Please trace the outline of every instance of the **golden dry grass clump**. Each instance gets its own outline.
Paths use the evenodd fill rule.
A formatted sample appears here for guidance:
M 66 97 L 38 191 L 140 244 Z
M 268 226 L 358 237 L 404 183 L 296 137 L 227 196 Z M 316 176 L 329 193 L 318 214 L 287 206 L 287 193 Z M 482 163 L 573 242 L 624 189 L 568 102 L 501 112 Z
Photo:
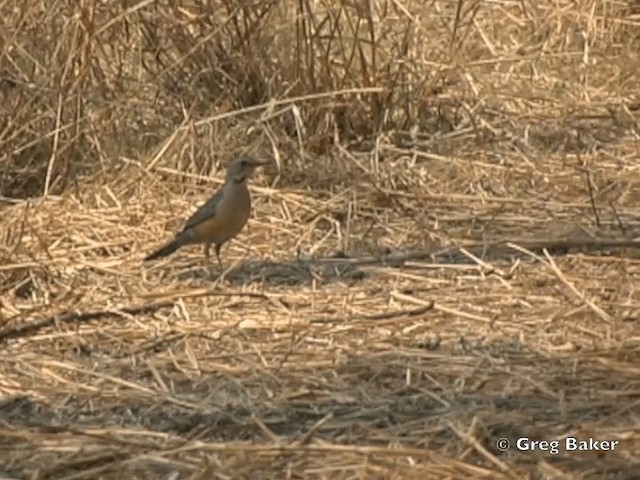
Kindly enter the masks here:
M 462 478 L 511 479 L 637 478 L 640 461 L 640 144 L 640 6 L 637 1 L 380 1 L 136 2 L 9 0 L 1 3 L 0 136 L 0 477 L 37 479 Z M 188 248 L 153 266 L 140 261 L 219 185 L 222 166 L 242 151 L 272 162 L 253 182 L 255 210 L 247 229 L 223 249 L 227 272 L 203 264 L 200 248 Z M 553 440 L 568 436 L 620 442 L 610 452 L 517 451 L 516 439 Z M 502 436 L 513 444 L 504 454 L 495 445 Z

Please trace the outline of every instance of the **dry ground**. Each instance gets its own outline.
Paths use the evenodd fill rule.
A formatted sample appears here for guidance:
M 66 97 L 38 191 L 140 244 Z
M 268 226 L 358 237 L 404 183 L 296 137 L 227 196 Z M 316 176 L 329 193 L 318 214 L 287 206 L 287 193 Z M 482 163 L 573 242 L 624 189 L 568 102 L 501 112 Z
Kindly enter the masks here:
M 636 4 L 611 2 L 404 2 L 297 4 L 312 20 L 287 24 L 287 2 L 267 2 L 272 10 L 232 3 L 206 16 L 190 1 L 180 7 L 145 1 L 113 12 L 103 2 L 4 3 L 10 34 L 4 44 L 0 223 L 0 479 L 631 479 L 640 477 L 640 23 Z M 255 210 L 247 229 L 223 249 L 226 272 L 204 263 L 200 249 L 186 248 L 168 259 L 146 266 L 140 259 L 169 235 L 220 184 L 221 166 L 237 151 L 249 151 L 273 162 L 253 180 Z M 552 440 L 568 436 L 620 441 L 614 452 L 523 452 L 513 446 L 518 438 Z M 328 32 L 351 54 L 339 57 L 320 33 L 327 26 L 362 21 L 352 34 L 376 36 L 377 43 L 350 39 L 358 48 L 348 49 L 348 30 Z M 206 53 L 199 49 L 223 33 L 215 55 L 224 72 L 199 65 Z M 259 20 L 279 46 L 241 33 Z M 496 441 L 506 437 L 513 445 L 505 454 L 498 451 Z M 326 48 L 335 58 L 333 66 L 314 48 Z M 410 37 L 391 34 L 406 24 Z

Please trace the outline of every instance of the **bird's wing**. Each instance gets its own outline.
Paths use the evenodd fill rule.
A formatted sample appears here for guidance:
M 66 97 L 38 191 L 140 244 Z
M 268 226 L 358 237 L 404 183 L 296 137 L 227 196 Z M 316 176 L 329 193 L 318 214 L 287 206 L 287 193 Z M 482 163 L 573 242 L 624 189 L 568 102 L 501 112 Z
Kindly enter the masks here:
M 196 211 L 185 223 L 182 229 L 182 232 L 194 227 L 211 218 L 215 217 L 218 205 L 223 196 L 224 190 L 221 188 L 200 207 Z

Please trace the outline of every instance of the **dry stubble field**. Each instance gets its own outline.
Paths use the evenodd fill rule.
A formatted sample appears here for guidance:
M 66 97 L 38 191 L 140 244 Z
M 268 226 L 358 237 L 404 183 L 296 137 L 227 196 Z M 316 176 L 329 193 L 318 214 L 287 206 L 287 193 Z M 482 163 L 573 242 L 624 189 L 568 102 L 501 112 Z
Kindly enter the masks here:
M 640 9 L 636 1 L 323 1 L 118 2 L 29 0 L 2 2 L 0 175 L 0 478 L 21 479 L 458 479 L 632 479 L 640 476 L 640 251 L 635 240 L 640 233 L 639 87 Z M 173 232 L 218 185 L 229 158 L 246 151 L 271 162 L 253 181 L 254 213 L 246 231 L 223 248 L 224 275 L 193 246 L 150 266 L 140 260 Z M 613 452 L 521 452 L 514 447 L 515 439 L 552 440 L 568 436 L 620 441 Z M 495 447 L 501 436 L 513 443 L 505 454 Z

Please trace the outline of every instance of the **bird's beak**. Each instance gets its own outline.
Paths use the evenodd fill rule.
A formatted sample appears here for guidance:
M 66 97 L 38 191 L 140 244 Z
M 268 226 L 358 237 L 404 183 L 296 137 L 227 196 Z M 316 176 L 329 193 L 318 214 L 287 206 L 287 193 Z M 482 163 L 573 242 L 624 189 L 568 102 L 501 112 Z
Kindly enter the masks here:
M 270 162 L 266 161 L 254 160 L 253 162 L 253 166 L 256 167 L 258 167 L 263 166 L 268 164 Z

